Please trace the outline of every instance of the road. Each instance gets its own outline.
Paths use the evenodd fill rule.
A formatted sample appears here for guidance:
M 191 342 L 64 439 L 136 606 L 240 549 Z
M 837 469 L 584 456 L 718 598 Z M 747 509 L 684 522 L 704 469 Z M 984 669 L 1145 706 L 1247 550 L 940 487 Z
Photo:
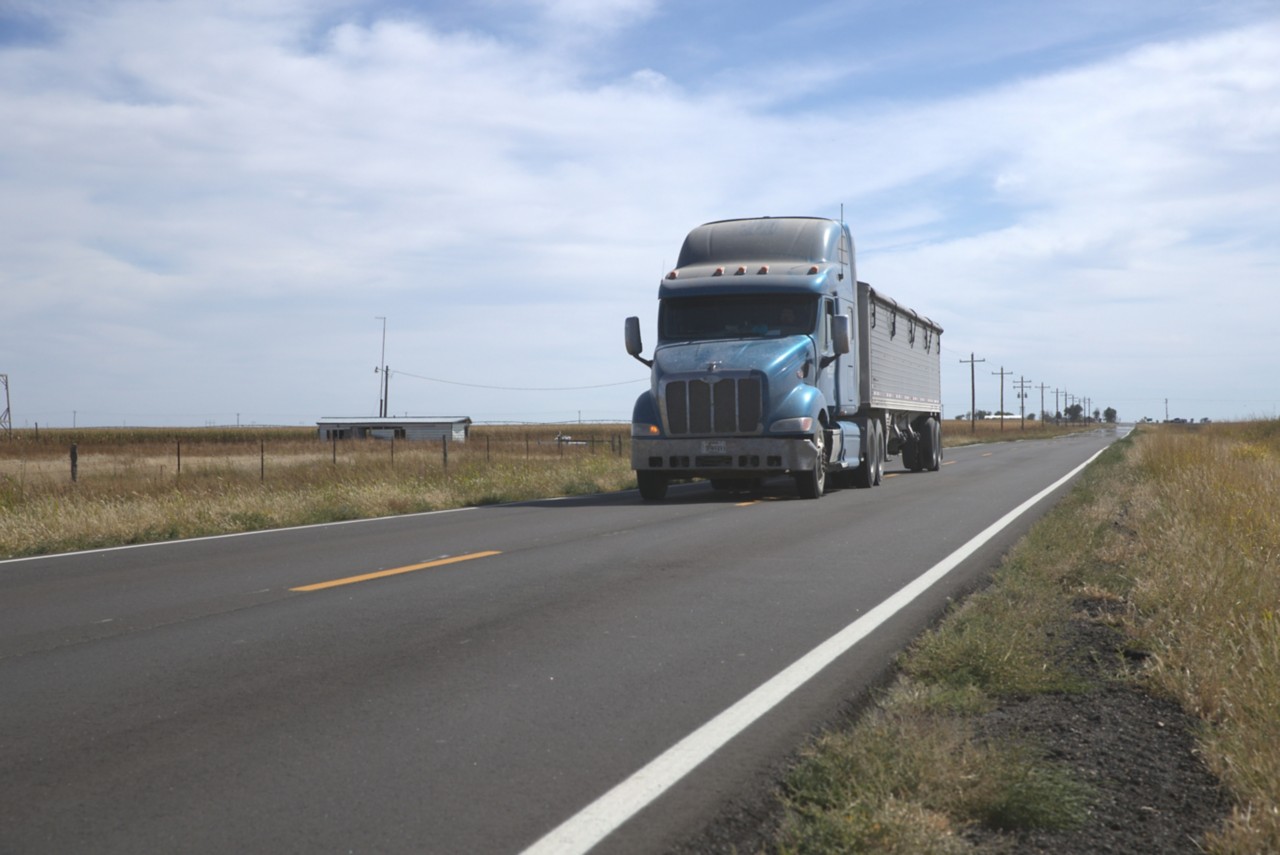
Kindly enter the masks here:
M 804 737 L 884 676 L 893 656 L 955 597 L 972 588 L 1065 486 L 996 532 L 993 525 L 1116 439 L 1113 432 L 951 449 L 938 473 L 893 471 L 880 488 L 836 491 L 818 501 L 801 501 L 785 482 L 755 498 L 715 494 L 704 484 L 674 487 L 666 503 L 642 503 L 635 492 L 471 509 L 0 563 L 0 852 L 521 852 L 541 840 L 541 851 L 656 852 L 686 844 L 718 817 L 756 799 Z M 935 567 L 920 596 L 893 595 Z M 848 650 L 820 646 L 837 635 Z

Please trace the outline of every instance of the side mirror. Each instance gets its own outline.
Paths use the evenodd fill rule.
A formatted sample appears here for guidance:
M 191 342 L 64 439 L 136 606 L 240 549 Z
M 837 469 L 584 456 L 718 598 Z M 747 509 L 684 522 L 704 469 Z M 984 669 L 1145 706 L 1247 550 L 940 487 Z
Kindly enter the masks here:
M 640 328 L 639 317 L 628 317 L 625 321 L 625 340 L 627 353 L 633 357 L 641 355 L 643 349 Z
M 638 317 L 628 317 L 625 321 L 625 341 L 627 353 L 647 366 L 652 366 L 652 362 L 641 357 L 643 347 L 640 329 L 640 322 Z
M 850 353 L 852 348 L 851 317 L 846 314 L 832 316 L 832 342 L 835 352 L 842 355 Z

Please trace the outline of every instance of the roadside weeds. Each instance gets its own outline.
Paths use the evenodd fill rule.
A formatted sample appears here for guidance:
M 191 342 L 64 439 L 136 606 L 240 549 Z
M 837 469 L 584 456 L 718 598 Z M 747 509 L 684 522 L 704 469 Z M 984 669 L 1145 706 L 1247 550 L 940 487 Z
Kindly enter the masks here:
M 1147 428 L 1112 448 L 1084 473 L 1070 494 L 1010 553 L 989 587 L 967 599 L 900 658 L 900 677 L 850 729 L 826 734 L 808 747 L 783 783 L 781 820 L 767 849 L 781 853 L 1194 852 L 1238 853 L 1280 850 L 1280 488 L 1280 422 L 1249 423 L 1191 429 Z

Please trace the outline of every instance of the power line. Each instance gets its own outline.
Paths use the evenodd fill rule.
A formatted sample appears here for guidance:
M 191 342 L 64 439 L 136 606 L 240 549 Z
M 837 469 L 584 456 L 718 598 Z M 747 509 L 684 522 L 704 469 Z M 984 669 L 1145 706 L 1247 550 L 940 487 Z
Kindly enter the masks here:
M 541 392 L 589 390 L 627 385 L 644 382 L 649 382 L 649 378 L 645 378 L 611 383 L 583 386 L 565 387 L 509 387 L 468 383 L 418 375 L 407 372 L 396 370 L 394 374 L 421 380 L 471 388 L 504 391 L 526 391 Z

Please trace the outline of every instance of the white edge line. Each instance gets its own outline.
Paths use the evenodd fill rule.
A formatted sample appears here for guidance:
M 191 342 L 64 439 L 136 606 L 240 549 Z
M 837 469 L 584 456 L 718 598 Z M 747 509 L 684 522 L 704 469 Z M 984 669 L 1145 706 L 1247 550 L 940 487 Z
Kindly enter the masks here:
M 567 855 L 587 852 L 735 737 L 933 585 L 1045 497 L 1072 479 L 1106 450 L 1105 446 L 1065 475 L 1013 509 L 933 567 L 689 735 L 524 850 L 523 855 Z
M 257 536 L 319 528 L 359 524 L 437 515 L 476 510 L 481 506 L 466 506 L 461 507 L 407 514 L 336 521 L 279 528 L 260 529 L 256 530 L 150 542 L 59 553 L 51 553 L 6 559 L 0 559 L 1 565 L 120 551 L 168 546 L 171 547 L 183 544 L 242 537 Z

